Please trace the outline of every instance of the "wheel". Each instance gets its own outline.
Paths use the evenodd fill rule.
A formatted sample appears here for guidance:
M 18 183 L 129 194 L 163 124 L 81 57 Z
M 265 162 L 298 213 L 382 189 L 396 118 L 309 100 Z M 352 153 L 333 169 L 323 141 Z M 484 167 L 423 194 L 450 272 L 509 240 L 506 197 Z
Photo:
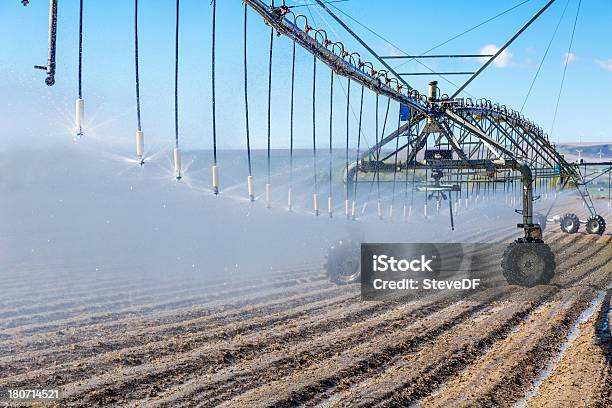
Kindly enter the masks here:
M 549 246 L 541 242 L 527 242 L 523 239 L 519 239 L 507 247 L 503 255 L 501 263 L 503 274 L 509 284 L 530 287 L 550 282 L 554 275 L 556 266 L 555 262 L 555 258 Z
M 561 219 L 560 223 L 561 229 L 564 232 L 571 234 L 578 232 L 580 225 L 580 221 L 577 215 L 569 213 L 564 215 Z
M 340 285 L 358 282 L 360 278 L 360 246 L 357 242 L 347 239 L 338 242 L 329 248 L 325 267 L 330 280 L 335 283 Z
M 545 229 L 547 224 L 547 219 L 545 215 L 541 214 L 536 214 L 533 218 L 535 223 L 538 224 L 539 224 L 541 230 L 543 233 Z
M 599 215 L 592 215 L 588 220 L 586 224 L 586 229 L 589 234 L 595 234 L 602 235 L 606 228 L 606 223 L 603 217 Z

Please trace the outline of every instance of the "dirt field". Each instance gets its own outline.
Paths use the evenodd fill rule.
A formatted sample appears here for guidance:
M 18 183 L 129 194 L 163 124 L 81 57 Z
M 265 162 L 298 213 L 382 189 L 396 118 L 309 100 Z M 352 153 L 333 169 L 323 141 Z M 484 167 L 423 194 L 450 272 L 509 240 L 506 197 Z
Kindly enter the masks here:
M 546 235 L 549 244 L 566 255 L 557 260 L 558 272 L 552 284 L 527 290 L 507 285 L 489 289 L 471 298 L 457 300 L 455 296 L 437 292 L 407 305 L 360 301 L 358 285 L 339 287 L 327 282 L 320 262 L 235 281 L 220 276 L 216 282 L 166 278 L 163 282 L 112 274 L 93 281 L 73 270 L 49 274 L 50 265 L 33 268 L 15 267 L 14 279 L 2 283 L 3 296 L 0 300 L 0 388 L 61 388 L 61 406 L 222 406 L 226 407 L 343 406 L 512 406 L 516 404 L 537 407 L 612 406 L 611 383 L 610 291 L 602 292 L 612 277 L 612 236 L 564 235 L 553 224 Z M 473 228 L 462 232 L 453 239 L 511 241 L 519 231 L 506 226 L 484 233 Z M 58 275 L 65 279 L 67 289 L 56 291 Z M 500 261 L 494 258 L 490 267 L 498 267 Z M 597 296 L 600 301 L 588 312 Z

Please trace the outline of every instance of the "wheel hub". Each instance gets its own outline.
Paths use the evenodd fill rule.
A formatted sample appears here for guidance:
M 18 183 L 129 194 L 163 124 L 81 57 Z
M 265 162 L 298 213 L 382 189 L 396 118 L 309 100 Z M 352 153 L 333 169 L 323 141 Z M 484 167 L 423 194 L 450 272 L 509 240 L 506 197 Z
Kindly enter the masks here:
M 537 276 L 541 274 L 544 266 L 543 261 L 537 254 L 533 253 L 526 253 L 521 256 L 518 261 L 518 265 L 522 273 L 527 276 Z

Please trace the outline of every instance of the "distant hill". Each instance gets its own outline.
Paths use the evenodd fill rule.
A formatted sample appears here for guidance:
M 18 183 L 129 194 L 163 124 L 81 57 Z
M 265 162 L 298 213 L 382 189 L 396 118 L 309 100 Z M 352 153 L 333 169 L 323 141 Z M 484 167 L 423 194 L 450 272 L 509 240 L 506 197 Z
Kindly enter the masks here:
M 579 155 L 578 150 L 581 150 L 581 157 L 588 162 L 595 161 L 612 161 L 612 142 L 592 142 L 588 143 L 565 143 L 557 144 L 558 151 L 565 156 L 566 160 L 571 162 L 577 160 Z M 601 153 L 601 160 L 600 157 L 600 151 Z

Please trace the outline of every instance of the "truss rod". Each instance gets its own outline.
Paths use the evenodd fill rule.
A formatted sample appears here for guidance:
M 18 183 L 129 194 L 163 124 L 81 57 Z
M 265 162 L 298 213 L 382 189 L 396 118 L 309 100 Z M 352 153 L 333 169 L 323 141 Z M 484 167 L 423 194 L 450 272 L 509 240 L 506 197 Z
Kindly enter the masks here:
M 465 72 L 459 71 L 457 72 L 416 72 L 400 73 L 397 75 L 404 76 L 419 76 L 444 75 L 471 75 L 475 73 L 476 72 Z
M 451 99 L 455 98 L 481 73 L 509 46 L 542 14 L 553 4 L 555 0 L 549 0 L 545 6 L 541 9 L 509 40 L 477 71 L 451 96 Z
M 339 24 L 352 36 L 372 55 L 391 73 L 397 77 L 397 79 L 409 89 L 413 88 L 402 78 L 396 73 L 394 69 L 369 46 L 353 31 L 334 13 L 320 0 L 315 0 L 320 7 L 322 8 Z
M 441 55 L 403 55 L 383 56 L 379 58 L 386 59 L 414 59 L 437 58 L 476 58 L 493 57 L 495 54 L 445 54 Z
M 266 22 L 275 28 L 278 32 L 287 36 L 338 74 L 351 79 L 356 82 L 379 94 L 390 98 L 420 112 L 429 112 L 430 109 L 414 97 L 403 94 L 398 90 L 386 84 L 382 81 L 365 72 L 359 67 L 357 67 L 350 62 L 335 54 L 306 33 L 293 22 L 284 17 L 275 15 L 274 11 L 261 0 L 245 0 L 243 1 L 263 17 Z

